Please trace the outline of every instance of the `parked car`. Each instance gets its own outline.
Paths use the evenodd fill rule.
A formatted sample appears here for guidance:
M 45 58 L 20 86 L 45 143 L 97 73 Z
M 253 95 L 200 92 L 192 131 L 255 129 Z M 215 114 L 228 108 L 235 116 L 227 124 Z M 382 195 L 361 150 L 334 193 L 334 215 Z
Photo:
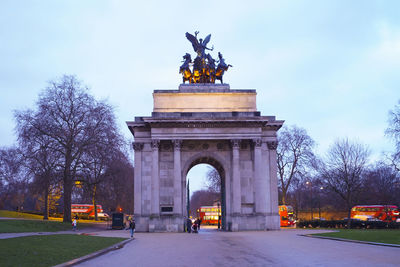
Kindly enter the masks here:
M 102 220 L 107 220 L 111 217 L 106 213 L 102 212 L 100 213 L 98 213 L 98 218 Z

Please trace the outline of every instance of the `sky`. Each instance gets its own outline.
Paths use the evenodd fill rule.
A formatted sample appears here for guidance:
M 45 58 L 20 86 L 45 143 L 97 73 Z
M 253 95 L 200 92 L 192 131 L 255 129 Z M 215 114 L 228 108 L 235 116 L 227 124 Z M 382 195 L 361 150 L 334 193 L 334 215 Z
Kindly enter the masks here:
M 98 99 L 106 99 L 114 106 L 119 127 L 125 137 L 134 140 L 124 122 L 134 120 L 134 116 L 150 116 L 153 108 L 152 91 L 156 89 L 177 89 L 182 80 L 178 71 L 184 53 L 195 54 L 190 43 L 185 37 L 186 32 L 200 31 L 199 38 L 212 33 L 210 44 L 216 49 L 211 53 L 215 59 L 220 51 L 227 63 L 233 65 L 224 76 L 224 82 L 229 83 L 232 89 L 257 89 L 257 109 L 265 116 L 272 115 L 288 124 L 304 128 L 317 144 L 316 152 L 323 156 L 335 140 L 345 137 L 369 145 L 372 159 L 379 159 L 383 152 L 393 150 L 394 144 L 383 134 L 388 125 L 388 112 L 399 102 L 400 62 L 400 1 L 340 1 L 300 1 L 192 1 L 107 1 L 103 0 L 37 1 L 25 1 L 1 0 L 0 8 L 0 147 L 6 147 L 15 143 L 13 111 L 34 107 L 39 94 L 46 86 L 48 81 L 56 79 L 65 74 L 73 74 L 90 88 L 90 92 Z

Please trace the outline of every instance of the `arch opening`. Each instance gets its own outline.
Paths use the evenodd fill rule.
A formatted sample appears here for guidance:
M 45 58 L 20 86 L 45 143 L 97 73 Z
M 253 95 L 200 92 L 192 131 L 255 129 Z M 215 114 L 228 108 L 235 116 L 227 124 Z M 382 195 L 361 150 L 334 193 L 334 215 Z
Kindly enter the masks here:
M 184 174 L 185 180 L 185 189 L 186 217 L 201 218 L 202 222 L 201 225 L 208 229 L 220 229 L 225 230 L 226 220 L 225 178 L 225 172 L 224 168 L 220 162 L 211 157 L 202 156 L 192 161 Z

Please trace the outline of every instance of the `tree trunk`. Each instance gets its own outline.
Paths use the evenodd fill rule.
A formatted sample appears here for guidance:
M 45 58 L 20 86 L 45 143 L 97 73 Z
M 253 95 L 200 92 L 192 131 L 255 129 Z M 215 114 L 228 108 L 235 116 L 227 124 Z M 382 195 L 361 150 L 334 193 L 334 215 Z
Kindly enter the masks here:
M 92 198 L 93 208 L 94 206 L 95 221 L 98 221 L 97 207 L 96 202 L 96 185 L 94 185 Z
M 64 199 L 64 210 L 63 208 L 64 213 L 63 218 L 63 222 L 72 222 L 71 217 L 71 199 L 72 187 L 71 166 L 72 162 L 71 158 L 71 154 L 68 150 L 66 154 L 63 182 L 64 183 L 63 187 L 64 195 L 63 193 Z
M 349 230 L 351 227 L 351 207 L 352 209 L 351 205 L 348 205 L 347 209 L 348 208 L 347 227 Z
M 282 200 L 281 198 L 282 202 L 282 205 L 286 205 L 286 193 L 283 189 L 282 191 Z
M 72 185 L 72 181 L 69 179 L 65 180 L 64 178 L 64 211 L 63 222 L 72 222 L 71 217 L 71 199 Z
M 49 186 L 46 186 L 46 187 L 44 191 L 44 205 L 43 216 L 43 220 L 48 220 L 49 210 L 48 204 L 49 194 Z

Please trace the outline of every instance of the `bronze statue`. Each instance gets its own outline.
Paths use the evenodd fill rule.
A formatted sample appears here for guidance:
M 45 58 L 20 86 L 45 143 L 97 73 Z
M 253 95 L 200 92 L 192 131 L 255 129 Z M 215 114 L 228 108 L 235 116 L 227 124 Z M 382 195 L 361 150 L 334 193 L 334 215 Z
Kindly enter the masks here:
M 214 47 L 208 49 L 207 45 L 212 37 L 210 33 L 204 40 L 202 39 L 197 40 L 198 31 L 196 31 L 194 36 L 186 31 L 186 37 L 191 43 L 195 52 L 198 53 L 192 64 L 191 55 L 187 53 L 183 56 L 184 60 L 182 65 L 179 70 L 179 73 L 182 73 L 183 84 L 187 81 L 190 83 L 215 83 L 216 78 L 223 83 L 222 77 L 225 71 L 227 71 L 229 67 L 232 67 L 232 65 L 227 65 L 224 60 L 221 53 L 219 53 L 218 67 L 216 69 L 215 64 L 216 60 L 214 60 L 210 54 L 206 54 L 205 51 L 208 50 L 213 51 Z M 191 65 L 193 65 L 193 71 L 189 70 Z
M 204 40 L 204 41 L 200 38 L 201 39 L 197 40 L 197 35 L 199 32 L 200 31 L 196 31 L 194 36 L 187 32 L 186 33 L 186 37 L 192 44 L 194 50 L 197 54 L 197 56 L 201 58 L 205 58 L 205 49 L 213 51 L 213 46 L 211 49 L 206 47 L 211 38 L 211 34 L 208 35 Z
M 218 55 L 219 59 L 219 63 L 217 67 L 216 74 L 216 79 L 221 81 L 221 84 L 223 84 L 223 76 L 224 72 L 228 70 L 229 67 L 233 67 L 233 66 L 229 64 L 229 65 L 226 64 L 224 59 L 221 53 L 219 51 Z
M 208 55 L 206 57 L 208 62 L 206 70 L 206 74 L 207 78 L 210 82 L 211 83 L 215 83 L 216 75 L 215 65 L 215 61 L 210 54 L 206 54 Z
M 180 73 L 182 73 L 183 83 L 185 83 L 185 81 L 189 81 L 189 83 L 193 83 L 192 73 L 190 70 L 189 65 L 192 61 L 191 59 L 191 55 L 188 53 L 186 53 L 184 57 L 183 55 L 184 62 L 181 66 L 179 72 Z

